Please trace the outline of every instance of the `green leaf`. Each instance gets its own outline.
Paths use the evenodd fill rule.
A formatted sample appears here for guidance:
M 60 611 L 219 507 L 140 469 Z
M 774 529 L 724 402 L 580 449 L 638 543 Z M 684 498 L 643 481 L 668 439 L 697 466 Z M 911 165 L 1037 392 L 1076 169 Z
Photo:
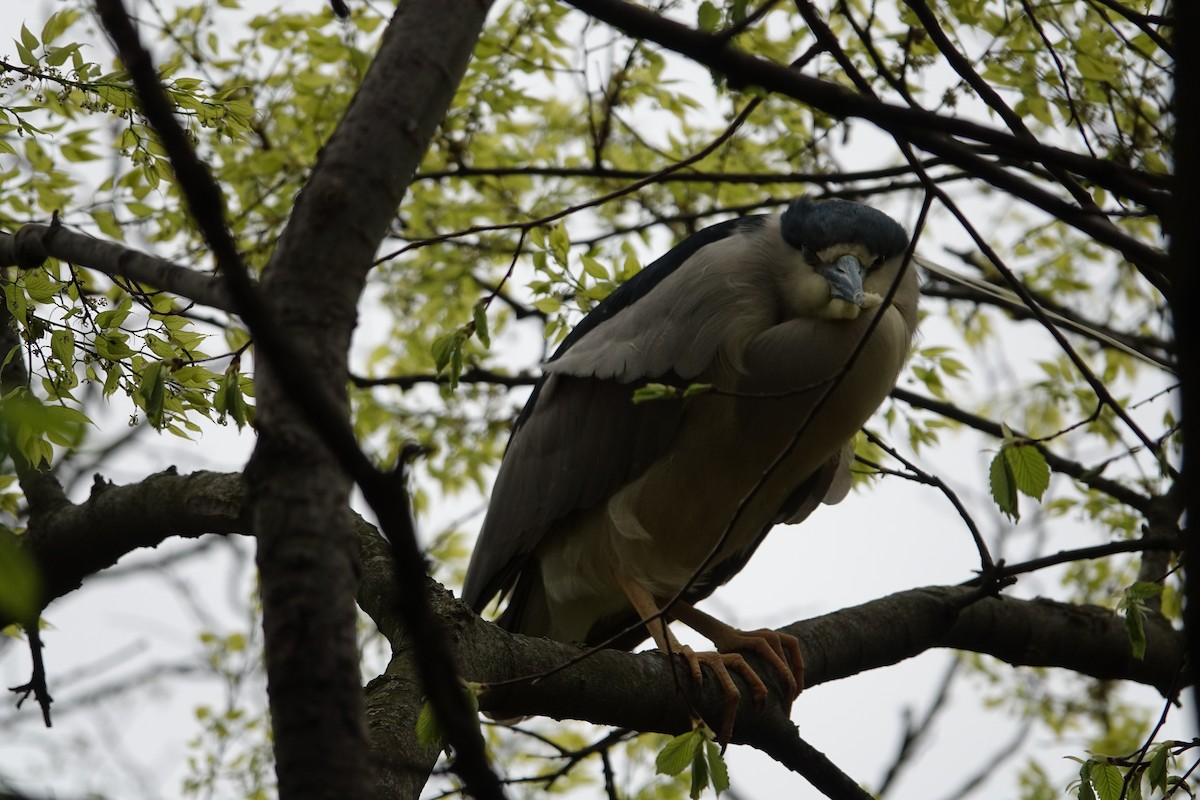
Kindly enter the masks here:
M 1168 744 L 1164 742 L 1155 746 L 1146 773 L 1152 790 L 1165 791 L 1167 786 L 1168 770 L 1168 759 L 1170 755 L 1170 749 Z
M 610 277 L 607 269 L 599 262 L 590 256 L 584 255 L 581 260 L 585 273 L 598 280 L 606 280 Z
M 1096 800 L 1096 796 L 1090 780 L 1090 772 L 1095 763 L 1089 760 L 1082 763 L 1080 770 L 1080 780 L 1077 795 L 1077 800 Z
M 703 745 L 696 748 L 692 760 L 692 765 L 689 797 L 693 800 L 697 800 L 709 783 L 709 774 L 708 765 L 705 753 L 706 749 Z
M 562 306 L 562 301 L 556 297 L 545 297 L 537 299 L 533 303 L 534 307 L 539 311 L 545 314 L 552 314 L 558 311 Z
M 728 768 L 720 749 L 715 741 L 709 740 L 706 745 L 713 788 L 718 795 L 729 788 L 730 784 Z
M 1019 514 L 1016 484 L 1010 465 L 1002 450 L 992 460 L 989 472 L 990 486 L 993 499 L 1000 511 L 1010 518 L 1014 522 L 1019 520 Z
M 10 314 L 22 325 L 28 325 L 28 304 L 26 296 L 23 290 L 15 283 L 11 283 L 4 284 L 5 301 Z
M 44 25 L 41 34 L 41 39 L 44 44 L 48 44 L 59 36 L 79 18 L 79 11 L 74 9 L 65 9 L 51 15 Z
M 561 221 L 550 230 L 549 243 L 551 252 L 559 266 L 565 269 L 567 266 L 570 241 L 564 225 Z
M 437 338 L 431 348 L 435 361 L 436 369 L 439 374 L 445 371 L 449 379 L 448 384 L 450 391 L 456 388 L 463 369 L 463 349 L 468 337 L 468 332 L 462 327 L 451 333 Z
M 1124 621 L 1133 656 L 1138 660 L 1142 660 L 1145 654 L 1147 643 L 1144 626 L 1144 620 L 1142 609 L 1139 604 L 1131 603 L 1124 610 Z
M 110 332 L 96 337 L 94 341 L 97 354 L 102 358 L 111 361 L 117 361 L 131 357 L 136 354 L 126 343 L 128 338 L 126 334 L 118 332 Z
M 1119 800 L 1123 786 L 1124 778 L 1119 768 L 1111 764 L 1093 763 L 1090 772 L 1091 782 L 1100 800 Z
M 626 254 L 622 267 L 621 278 L 627 280 L 637 274 L 641 269 L 641 264 L 635 253 L 631 251 Z
M 596 302 L 602 301 L 616 289 L 616 285 L 609 281 L 599 281 L 584 289 L 576 295 L 577 299 L 585 298 L 589 301 Z M 581 308 L 591 308 L 591 303 L 587 304 L 580 302 Z
M 223 422 L 228 415 L 240 430 L 245 424 L 249 421 L 251 408 L 245 401 L 242 386 L 242 377 L 237 359 L 234 359 L 226 370 L 213 399 L 213 406 L 219 413 L 219 419 Z
M 74 364 L 75 341 L 74 333 L 69 329 L 55 330 L 51 335 L 51 350 L 54 357 L 65 366 L 70 367 Z
M 140 373 L 137 389 L 137 393 L 141 400 L 149 422 L 155 429 L 161 429 L 164 423 L 165 409 L 165 381 L 164 365 L 163 361 L 155 361 L 147 364 Z
M 1002 451 L 1008 464 L 1017 489 L 1022 493 L 1039 501 L 1049 485 L 1050 472 L 1048 464 L 1039 449 L 1029 445 L 1003 446 Z
M 6 527 L 0 525 L 0 615 L 25 623 L 34 621 L 40 609 L 41 591 L 41 578 L 36 564 L 26 549 L 20 546 L 18 537 Z
M 680 393 L 678 389 L 661 383 L 649 383 L 634 390 L 632 397 L 632 403 L 639 404 L 644 402 L 677 398 Z
M 31 50 L 20 42 L 15 42 L 19 58 L 24 66 L 34 68 L 38 68 L 38 59 L 33 54 Z
M 679 774 L 692 764 L 694 756 L 704 742 L 703 737 L 699 730 L 693 730 L 675 737 L 666 744 L 656 757 L 656 773 L 674 776 Z
M 485 348 L 490 348 L 491 343 L 487 316 L 486 312 L 487 308 L 485 302 L 481 300 L 474 305 L 473 310 L 473 318 L 475 334 Z
M 1132 600 L 1136 600 L 1140 601 L 1159 597 L 1163 594 L 1164 588 L 1163 584 L 1145 581 L 1137 581 L 1125 590 L 1125 597 Z
M 115 393 L 120 386 L 120 381 L 124 376 L 124 372 L 119 364 L 114 363 L 109 365 L 107 369 L 103 386 L 103 392 L 106 397 L 110 396 Z
M 46 303 L 59 293 L 60 285 L 50 277 L 45 269 L 38 268 L 25 273 L 23 281 L 28 296 L 34 301 L 40 303 Z
M 721 20 L 721 11 L 711 2 L 707 0 L 700 5 L 698 10 L 697 19 L 698 29 L 709 32 L 716 30 Z
M 443 751 L 446 747 L 445 735 L 431 703 L 426 699 L 419 712 L 415 727 L 418 740 L 422 747 L 428 749 L 435 748 Z M 478 694 L 484 689 L 481 684 L 463 681 L 461 686 L 468 701 L 469 707 L 478 713 Z
M 35 50 L 39 45 L 39 39 L 23 24 L 21 27 L 21 43 L 30 51 Z
M 1146 611 L 1145 600 L 1160 596 L 1163 591 L 1162 585 L 1151 582 L 1139 581 L 1127 588 L 1119 605 L 1123 613 L 1126 630 L 1134 657 L 1139 660 L 1144 659 L 1147 643 L 1144 625 Z
M 434 358 L 436 371 L 440 373 L 450 362 L 453 349 L 461 346 L 459 331 L 456 332 L 443 335 L 435 339 L 431 347 L 431 353 Z
M 95 208 L 90 211 L 91 216 L 99 229 L 102 233 L 118 241 L 123 240 L 124 236 L 123 231 L 112 211 L 104 208 Z
M 96 314 L 95 323 L 99 328 L 105 330 L 116 328 L 123 324 L 126 319 L 129 315 L 132 307 L 131 301 L 127 297 L 116 308 Z
M 440 725 L 437 720 L 431 703 L 427 699 L 423 704 L 419 712 L 416 724 L 416 734 L 420 745 L 427 750 L 435 749 L 440 751 L 445 749 L 445 737 Z
M 44 404 L 27 390 L 21 389 L 4 398 L 0 404 L 0 419 L 4 420 L 11 433 L 12 442 L 20 454 L 35 468 L 50 462 L 53 456 L 52 443 L 69 448 L 78 445 L 83 426 L 91 423 L 90 419 L 77 409 L 59 404 Z
M 691 767 L 689 796 L 695 800 L 711 784 L 718 795 L 729 787 L 728 770 L 710 728 L 702 723 L 697 723 L 695 728 L 670 740 L 656 756 L 656 771 L 660 774 L 677 776 L 686 768 Z
M 90 418 L 77 409 L 68 406 L 56 404 L 48 404 L 43 406 L 41 412 L 47 438 L 51 441 L 64 447 L 75 446 L 78 442 L 84 426 L 92 424 Z
M 1130 777 L 1125 796 L 1122 800 L 1142 800 L 1143 796 L 1142 791 L 1142 778 L 1143 770 L 1139 769 Z

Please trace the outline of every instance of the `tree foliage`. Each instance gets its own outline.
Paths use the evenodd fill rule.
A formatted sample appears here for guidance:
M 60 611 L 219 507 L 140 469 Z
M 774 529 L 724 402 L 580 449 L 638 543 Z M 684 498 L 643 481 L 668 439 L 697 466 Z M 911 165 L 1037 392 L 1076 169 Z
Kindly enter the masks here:
M 1165 735 L 1166 709 L 1128 700 L 1116 681 L 1147 684 L 1171 700 L 1191 682 L 1181 610 L 1185 491 L 1179 395 L 1192 381 L 1174 329 L 1188 308 L 1173 157 L 1176 30 L 1172 9 L 1152 0 L 970 0 L 497 3 L 406 0 L 396 9 L 356 2 L 343 20 L 324 7 L 231 0 L 137 3 L 132 24 L 117 0 L 65 0 L 45 19 L 26 17 L 0 61 L 0 256 L 3 428 L 0 432 L 0 621 L 25 627 L 33 677 L 22 690 L 48 709 L 56 674 L 43 674 L 38 616 L 54 621 L 53 602 L 130 552 L 175 537 L 246 534 L 256 537 L 263 635 L 204 633 L 210 666 L 239 701 L 199 710 L 198 756 L 186 792 L 394 798 L 463 787 L 481 797 L 508 789 L 673 797 L 740 780 L 692 718 L 720 707 L 712 686 L 680 696 L 666 660 L 514 639 L 458 607 L 422 570 L 457 588 L 476 516 L 416 541 L 411 518 L 483 497 L 539 360 L 593 306 L 675 240 L 730 215 L 776 212 L 799 193 L 859 199 L 892 213 L 915 235 L 923 279 L 923 333 L 897 390 L 858 441 L 858 504 L 904 479 L 979 556 L 960 587 L 915 588 L 791 626 L 803 643 L 810 687 L 944 647 L 962 652 L 944 682 L 974 686 L 1029 736 L 1083 731 L 1088 744 L 1062 747 L 1081 765 L 1070 791 L 1080 798 L 1157 797 L 1184 790 L 1197 760 L 1192 744 Z M 201 439 L 221 425 L 254 432 L 255 455 L 229 473 L 151 474 L 121 487 L 98 481 L 87 498 L 75 484 L 148 445 L 121 432 L 123 420 L 155 439 Z M 781 708 L 741 710 L 733 741 L 756 748 L 832 797 L 861 797 L 866 776 L 848 775 L 806 743 L 801 699 L 798 733 Z M 1058 797 L 1071 778 L 1022 750 L 1010 794 Z M 386 667 L 361 692 L 355 600 L 390 645 Z M 488 714 L 586 721 L 477 728 L 455 672 Z M 261 657 L 270 689 L 272 740 L 260 708 L 241 688 Z M 885 794 L 937 717 L 910 730 L 878 792 Z M 346 509 L 356 482 L 388 542 Z M 678 403 L 677 391 L 649 386 L 643 399 Z M 1031 575 L 1054 597 L 1034 600 L 1020 580 Z M 435 773 L 437 729 L 453 759 Z

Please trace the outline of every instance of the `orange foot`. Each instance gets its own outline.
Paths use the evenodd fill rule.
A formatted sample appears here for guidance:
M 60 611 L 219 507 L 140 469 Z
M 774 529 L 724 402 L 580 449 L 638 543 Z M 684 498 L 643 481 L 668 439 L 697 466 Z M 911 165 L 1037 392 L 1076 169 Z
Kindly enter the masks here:
M 739 651 L 748 651 L 756 653 L 770 664 L 786 688 L 786 698 L 788 707 L 796 699 L 804 686 L 804 662 L 798 641 L 795 637 L 768 629 L 745 631 L 730 628 L 720 632 L 713 640 L 719 652 L 724 654 Z M 755 674 L 754 679 L 762 686 L 762 680 Z
M 730 740 L 741 697 L 741 693 L 731 676 L 731 669 L 740 674 L 749 686 L 756 706 L 761 707 L 768 694 L 768 689 L 759 676 L 740 653 L 733 652 L 727 653 L 707 651 L 697 653 L 687 646 L 681 646 L 679 651 L 688 663 L 693 680 L 697 686 L 703 686 L 704 679 L 702 665 L 707 665 L 713 672 L 722 690 L 724 697 L 721 721 L 715 732 L 723 749 Z
M 795 637 L 767 629 L 743 631 L 733 627 L 687 604 L 677 603 L 671 610 L 676 619 L 710 639 L 720 653 L 729 653 L 742 650 L 758 653 L 770 664 L 787 689 L 786 701 L 790 704 L 804 687 L 804 662 L 798 641 Z

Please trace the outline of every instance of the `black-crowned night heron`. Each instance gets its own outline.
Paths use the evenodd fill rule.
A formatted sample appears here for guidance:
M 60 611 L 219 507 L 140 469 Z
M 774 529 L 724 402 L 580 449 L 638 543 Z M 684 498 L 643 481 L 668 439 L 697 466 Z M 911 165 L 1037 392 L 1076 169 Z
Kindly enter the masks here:
M 478 611 L 498 594 L 509 598 L 498 624 L 511 631 L 569 642 L 634 647 L 649 633 L 663 651 L 684 653 L 697 683 L 704 663 L 712 667 L 730 699 L 722 733 L 727 738 L 738 694 L 727 669 L 739 671 L 760 701 L 767 687 L 737 651 L 762 653 L 794 696 L 803 685 L 803 664 L 797 640 L 771 631 L 740 631 L 692 607 L 742 568 L 773 525 L 803 521 L 821 503 L 837 503 L 849 491 L 852 438 L 892 389 L 906 358 L 917 321 L 918 283 L 914 269 L 904 265 L 909 239 L 900 225 L 878 210 L 850 201 L 801 199 L 779 215 L 746 217 L 719 224 L 693 235 L 616 290 L 581 321 L 549 360 L 515 426 L 468 571 L 462 597 Z M 636 625 L 655 616 L 683 589 L 683 595 L 666 613 L 711 639 L 717 652 L 698 654 L 678 644 L 665 624 Z M 633 391 L 650 381 L 672 385 L 710 384 L 714 389 L 682 398 L 633 403 Z

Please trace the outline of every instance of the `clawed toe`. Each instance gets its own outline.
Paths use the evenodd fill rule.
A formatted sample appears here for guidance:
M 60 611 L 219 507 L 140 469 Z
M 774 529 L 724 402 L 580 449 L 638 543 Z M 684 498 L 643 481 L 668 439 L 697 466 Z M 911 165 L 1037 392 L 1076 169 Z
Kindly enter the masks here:
M 741 693 L 731 676 L 730 668 L 741 675 L 751 690 L 756 705 L 761 706 L 768 693 L 767 687 L 740 653 L 703 652 L 697 653 L 688 648 L 684 648 L 684 655 L 698 686 L 703 684 L 702 665 L 707 665 L 716 677 L 724 696 L 721 722 L 715 729 L 717 740 L 724 749 L 730 740 L 741 697 Z

